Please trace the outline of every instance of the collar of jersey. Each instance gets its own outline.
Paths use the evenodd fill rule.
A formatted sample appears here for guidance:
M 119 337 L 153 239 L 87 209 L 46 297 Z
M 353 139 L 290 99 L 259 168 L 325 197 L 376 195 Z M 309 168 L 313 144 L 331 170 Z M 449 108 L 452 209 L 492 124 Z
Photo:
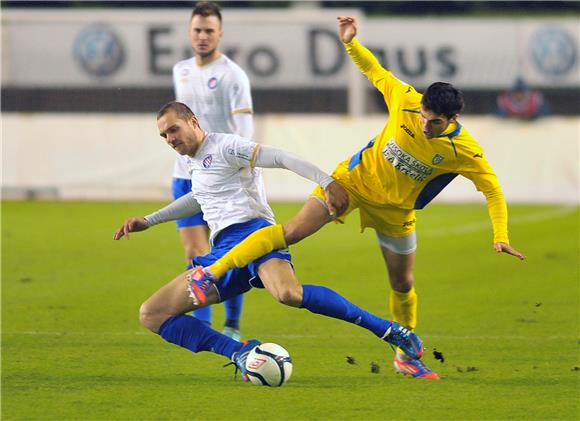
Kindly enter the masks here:
M 457 123 L 453 123 L 451 124 L 455 124 L 455 128 L 453 128 L 450 132 L 446 133 L 444 133 L 436 137 L 436 138 L 440 138 L 445 137 L 449 138 L 450 140 L 455 137 L 459 134 L 462 128 L 462 126 L 458 121 Z

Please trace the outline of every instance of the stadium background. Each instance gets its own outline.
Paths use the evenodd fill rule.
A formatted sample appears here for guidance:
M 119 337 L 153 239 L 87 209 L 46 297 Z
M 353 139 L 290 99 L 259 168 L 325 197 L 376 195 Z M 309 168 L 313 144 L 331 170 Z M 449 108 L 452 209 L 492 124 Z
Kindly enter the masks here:
M 251 82 L 256 114 L 255 140 L 289 149 L 331 171 L 334 165 L 359 149 L 382 128 L 386 111 L 379 94 L 348 60 L 336 37 L 335 18 L 338 13 L 354 13 L 361 22 L 360 38 L 397 76 L 421 90 L 434 80 L 451 81 L 466 93 L 466 109 L 461 121 L 483 145 L 511 202 L 557 202 L 578 203 L 578 118 L 580 107 L 578 3 L 550 2 L 543 8 L 536 2 L 496 3 L 451 3 L 351 2 L 293 2 L 271 3 L 233 2 L 224 4 L 224 38 L 220 48 L 247 70 Z M 168 199 L 167 176 L 171 171 L 174 153 L 156 137 L 153 117 L 159 106 L 172 99 L 171 66 L 191 53 L 186 32 L 191 4 L 170 2 L 32 2 L 24 9 L 21 2 L 6 2 L 3 17 L 2 81 L 3 141 L 3 197 L 48 197 L 74 199 Z M 552 110 L 551 117 L 532 122 L 505 121 L 494 117 L 496 94 L 511 87 L 518 76 L 523 76 L 531 86 L 543 92 Z M 266 183 L 272 200 L 302 200 L 311 186 L 290 173 L 267 170 Z M 439 199 L 445 201 L 473 201 L 482 199 L 466 182 L 456 181 Z
M 421 292 L 420 334 L 447 357 L 445 365 L 426 355 L 442 376 L 440 384 L 417 384 L 394 376 L 374 338 L 355 328 L 280 307 L 263 292 L 248 294 L 241 332 L 287 345 L 296 361 L 295 377 L 278 393 L 233 382 L 213 355 L 192 355 L 161 343 L 137 324 L 138 304 L 182 267 L 182 253 L 173 225 L 167 224 L 127 242 L 113 243 L 109 238 L 125 217 L 154 210 L 168 200 L 173 153 L 158 137 L 154 116 L 159 106 L 173 98 L 169 69 L 174 62 L 189 54 L 187 28 L 192 2 L 3 1 L 2 14 L 2 419 L 385 419 L 577 419 L 578 409 L 578 175 L 580 110 L 578 2 L 219 2 L 224 8 L 224 50 L 234 56 L 251 77 L 256 115 L 256 140 L 298 152 L 327 170 L 362 146 L 382 128 L 386 116 L 379 97 L 336 46 L 335 15 L 354 12 L 361 20 L 360 36 L 398 76 L 422 89 L 433 80 L 446 79 L 457 84 L 466 93 L 467 109 L 461 121 L 481 143 L 498 174 L 509 204 L 511 239 L 530 258 L 525 264 L 491 253 L 489 224 L 483 198 L 470 184 L 456 181 L 420 215 L 420 247 L 416 275 Z M 359 235 L 356 216 L 343 227 L 330 226 L 292 249 L 299 278 L 324 283 L 386 318 L 386 276 L 372 232 Z M 503 120 L 494 115 L 496 94 L 510 87 L 519 73 L 545 94 L 553 114 L 536 121 Z M 312 186 L 286 171 L 268 170 L 265 181 L 279 221 L 288 220 Z M 217 405 L 192 399 L 201 388 L 202 397 L 221 397 L 231 405 Z M 380 362 L 381 375 L 369 374 L 369 361 Z M 356 356 L 357 366 L 344 363 L 345 353 Z M 377 269 L 361 275 L 362 265 Z

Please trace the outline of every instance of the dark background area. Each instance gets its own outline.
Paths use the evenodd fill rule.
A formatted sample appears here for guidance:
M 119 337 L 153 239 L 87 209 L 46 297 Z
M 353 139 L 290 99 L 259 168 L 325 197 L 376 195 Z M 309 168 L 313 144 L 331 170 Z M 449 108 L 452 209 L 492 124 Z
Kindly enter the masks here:
M 312 3 L 308 7 L 318 6 L 326 9 L 357 8 L 369 16 L 399 15 L 404 16 L 463 16 L 467 17 L 488 16 L 528 16 L 532 17 L 580 15 L 580 1 L 393 1 L 328 1 L 306 2 L 280 1 L 216 1 L 222 8 L 280 8 L 298 7 L 302 3 Z M 154 112 L 159 104 L 173 99 L 173 90 L 169 85 L 167 88 L 49 89 L 3 87 L 1 92 L 2 110 L 9 112 L 44 112 Z M 347 109 L 347 89 L 260 89 L 252 88 L 252 92 L 256 113 L 279 112 L 345 113 Z M 1 8 L 93 9 L 112 8 L 174 8 L 191 9 L 195 1 L 13 1 L 0 1 Z M 580 86 L 575 89 L 543 89 L 542 91 L 554 114 L 567 115 L 580 115 Z M 464 90 L 467 114 L 489 114 L 495 111 L 498 90 L 472 90 Z M 385 107 L 381 96 L 374 89 L 368 89 L 367 110 L 371 112 L 383 112 Z
M 315 3 L 324 8 L 357 8 L 369 15 L 384 15 L 388 14 L 411 15 L 445 14 L 450 15 L 470 15 L 487 14 L 494 15 L 498 13 L 535 15 L 548 13 L 555 14 L 576 13 L 580 12 L 580 2 L 576 1 L 317 1 L 300 3 Z M 1 7 L 76 8 L 191 8 L 195 2 L 191 1 L 51 1 L 35 1 L 14 0 L 0 2 Z M 216 1 L 222 8 L 283 8 L 292 7 L 301 2 L 291 1 L 256 1 L 241 0 L 237 1 Z

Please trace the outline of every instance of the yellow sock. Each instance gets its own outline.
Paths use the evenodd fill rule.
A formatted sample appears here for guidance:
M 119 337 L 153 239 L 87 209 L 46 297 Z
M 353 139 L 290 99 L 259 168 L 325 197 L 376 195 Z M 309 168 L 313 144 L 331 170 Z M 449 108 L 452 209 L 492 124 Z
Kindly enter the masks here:
M 417 295 L 414 288 L 412 288 L 407 292 L 400 292 L 391 290 L 390 297 L 390 306 L 393 320 L 410 330 L 414 330 L 416 328 L 417 320 Z
M 283 228 L 281 224 L 277 224 L 263 228 L 251 234 L 243 241 L 231 249 L 231 250 L 209 267 L 215 279 L 218 279 L 226 273 L 230 269 L 243 267 L 264 255 L 274 250 L 285 248 L 287 246 L 284 236 Z

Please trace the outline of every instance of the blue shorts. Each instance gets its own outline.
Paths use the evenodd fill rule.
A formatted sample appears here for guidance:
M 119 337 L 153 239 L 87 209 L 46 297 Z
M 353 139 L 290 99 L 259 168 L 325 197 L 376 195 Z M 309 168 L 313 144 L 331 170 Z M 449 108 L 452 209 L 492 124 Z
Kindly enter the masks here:
M 258 269 L 261 264 L 273 258 L 285 260 L 291 263 L 291 256 L 287 248 L 273 251 L 261 257 L 242 268 L 236 268 L 229 271 L 215 284 L 219 297 L 219 303 L 243 293 L 249 291 L 252 287 L 259 288 L 264 288 L 263 284 L 258 275 Z M 263 219 L 254 219 L 246 222 L 232 225 L 221 231 L 215 239 L 213 246 L 209 254 L 195 257 L 192 261 L 194 266 L 199 265 L 206 267 L 212 264 L 224 255 L 232 248 L 241 242 L 250 234 L 264 227 L 272 225 L 271 223 Z
M 172 183 L 172 191 L 174 200 L 175 200 L 190 192 L 191 192 L 191 180 L 189 179 L 173 178 Z M 203 212 L 198 213 L 181 219 L 176 220 L 176 224 L 178 228 L 191 227 L 189 226 L 207 225 L 206 221 L 203 218 Z

